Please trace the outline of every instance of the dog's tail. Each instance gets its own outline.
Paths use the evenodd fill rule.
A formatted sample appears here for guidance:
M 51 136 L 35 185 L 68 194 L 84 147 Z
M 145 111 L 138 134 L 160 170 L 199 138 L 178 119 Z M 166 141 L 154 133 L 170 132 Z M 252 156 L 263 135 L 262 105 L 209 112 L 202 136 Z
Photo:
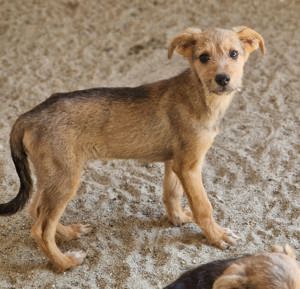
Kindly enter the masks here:
M 32 181 L 29 164 L 25 150 L 23 142 L 24 130 L 24 122 L 21 116 L 13 126 L 10 137 L 10 141 L 11 155 L 18 175 L 20 180 L 20 186 L 19 191 L 16 197 L 7 203 L 0 204 L 0 215 L 6 216 L 14 214 L 23 208 L 28 200 L 32 189 Z

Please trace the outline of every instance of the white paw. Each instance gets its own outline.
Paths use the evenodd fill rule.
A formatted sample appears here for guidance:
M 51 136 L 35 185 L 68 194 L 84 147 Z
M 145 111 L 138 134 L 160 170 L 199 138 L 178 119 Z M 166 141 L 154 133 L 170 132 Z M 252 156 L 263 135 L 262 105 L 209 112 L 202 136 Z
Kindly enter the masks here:
M 237 242 L 237 241 L 241 239 L 239 236 L 234 233 L 228 228 L 224 228 L 224 230 L 225 234 L 224 239 L 227 243 L 231 245 L 235 245 Z
M 81 264 L 84 260 L 87 254 L 83 251 L 82 250 L 78 251 L 68 251 L 64 254 L 69 257 L 73 260 L 76 261 L 77 264 Z

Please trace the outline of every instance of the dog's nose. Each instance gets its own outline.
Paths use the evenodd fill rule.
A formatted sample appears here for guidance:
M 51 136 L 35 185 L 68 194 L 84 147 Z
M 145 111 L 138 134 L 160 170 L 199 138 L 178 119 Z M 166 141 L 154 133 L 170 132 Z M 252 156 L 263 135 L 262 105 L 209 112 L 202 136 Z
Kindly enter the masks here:
M 215 78 L 216 83 L 220 85 L 221 86 L 225 86 L 229 83 L 230 79 L 230 76 L 226 74 L 217 74 Z

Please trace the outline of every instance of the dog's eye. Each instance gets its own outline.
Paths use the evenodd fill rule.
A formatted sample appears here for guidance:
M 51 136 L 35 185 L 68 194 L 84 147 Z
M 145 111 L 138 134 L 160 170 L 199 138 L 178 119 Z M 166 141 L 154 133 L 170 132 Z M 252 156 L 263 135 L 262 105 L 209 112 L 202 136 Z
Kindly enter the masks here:
M 231 50 L 229 54 L 229 56 L 233 59 L 237 59 L 237 58 L 239 54 L 237 50 Z
M 203 63 L 207 63 L 209 61 L 210 57 L 207 53 L 204 53 L 200 55 L 199 58 L 200 62 Z

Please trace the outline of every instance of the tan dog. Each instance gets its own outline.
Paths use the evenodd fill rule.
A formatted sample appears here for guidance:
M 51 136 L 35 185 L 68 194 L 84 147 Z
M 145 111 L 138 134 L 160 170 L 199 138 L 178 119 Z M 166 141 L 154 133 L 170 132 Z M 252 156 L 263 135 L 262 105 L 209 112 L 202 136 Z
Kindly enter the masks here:
M 287 245 L 284 248 L 280 246 L 274 246 L 272 252 L 274 253 L 263 253 L 252 255 L 244 256 L 232 259 L 219 260 L 199 266 L 199 267 L 185 273 L 173 283 L 163 289 L 300 289 L 300 266 L 291 247 Z
M 10 141 L 12 157 L 21 182 L 20 190 L 16 198 L 6 204 L 0 204 L 0 215 L 11 215 L 23 207 L 30 196 L 32 188 L 28 159 L 32 162 L 37 178 L 37 193 L 33 196 L 29 211 L 36 220 L 32 228 L 32 235 L 40 247 L 58 269 L 63 271 L 81 263 L 86 255 L 82 252 L 70 252 L 63 254 L 56 245 L 55 238 L 56 232 L 68 239 L 77 238 L 91 229 L 87 226 L 79 224 L 64 226 L 58 222 L 68 203 L 75 195 L 80 182 L 81 170 L 88 159 L 140 159 L 151 162 L 165 162 L 164 193 L 164 201 L 170 221 L 177 225 L 193 221 L 198 224 L 210 243 L 222 248 L 228 243 L 233 245 L 237 239 L 230 231 L 219 226 L 214 220 L 212 208 L 202 183 L 201 170 L 205 155 L 212 144 L 218 130 L 218 125 L 232 99 L 235 92 L 241 85 L 244 65 L 250 53 L 259 47 L 264 53 L 264 41 L 258 33 L 246 27 L 240 27 L 233 30 L 213 29 L 203 32 L 198 29 L 188 29 L 172 40 L 168 53 L 169 59 L 175 50 L 189 61 L 191 67 L 176 77 L 137 87 L 101 88 L 55 94 L 28 112 L 19 117 L 12 129 Z M 192 212 L 182 209 L 180 201 L 185 190 Z

